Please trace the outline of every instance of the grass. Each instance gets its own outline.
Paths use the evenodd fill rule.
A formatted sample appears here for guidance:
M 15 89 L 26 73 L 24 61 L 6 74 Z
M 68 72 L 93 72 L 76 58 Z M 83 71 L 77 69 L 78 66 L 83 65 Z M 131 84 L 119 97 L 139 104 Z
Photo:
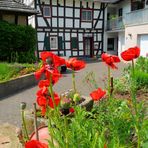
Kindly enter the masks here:
M 37 67 L 35 64 L 30 64 L 26 63 L 28 64 L 11 63 L 6 63 L 2 62 L 1 64 L 0 62 L 0 83 L 3 82 L 8 81 L 12 79 L 16 78 L 22 75 L 23 75 L 36 71 Z

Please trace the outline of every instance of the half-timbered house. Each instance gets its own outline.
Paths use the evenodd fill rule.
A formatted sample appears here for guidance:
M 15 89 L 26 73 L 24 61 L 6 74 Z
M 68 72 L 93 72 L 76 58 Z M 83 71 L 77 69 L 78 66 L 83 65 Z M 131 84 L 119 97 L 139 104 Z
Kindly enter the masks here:
M 3 20 L 8 22 L 11 23 L 18 25 L 28 25 L 28 16 L 31 16 L 39 12 L 33 8 L 31 8 L 31 7 L 24 4 L 19 0 L 0 0 L 0 20 Z
M 76 56 L 78 57 L 83 56 L 88 57 L 92 57 L 99 53 L 103 51 L 104 25 L 104 19 L 105 13 L 104 15 L 105 4 L 98 1 L 90 0 L 92 1 L 82 0 L 36 0 L 35 3 L 36 9 L 40 11 L 40 13 L 36 15 L 36 24 L 38 43 L 38 53 L 44 50 L 51 51 L 59 55 L 68 56 L 68 57 L 72 56 Z

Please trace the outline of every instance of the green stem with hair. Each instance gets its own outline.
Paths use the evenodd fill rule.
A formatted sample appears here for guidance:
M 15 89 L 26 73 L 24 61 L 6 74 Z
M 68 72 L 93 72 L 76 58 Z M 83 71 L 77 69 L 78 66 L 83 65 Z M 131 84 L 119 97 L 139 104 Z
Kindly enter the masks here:
M 111 81 L 111 71 L 109 65 L 108 68 L 108 94 L 110 99 L 111 95 L 111 85 L 110 87 Z
M 76 71 L 72 70 L 72 81 L 73 87 L 75 94 L 77 91 L 76 90 L 75 77 L 75 72 Z
M 140 139 L 139 124 L 139 117 L 137 107 L 136 91 L 135 85 L 136 87 L 135 78 L 135 69 L 134 60 L 132 60 L 132 66 L 131 81 L 131 91 L 132 101 L 134 108 L 135 112 L 135 116 L 134 120 L 135 124 L 135 128 L 137 135 L 138 140 L 137 147 L 138 148 L 140 148 Z

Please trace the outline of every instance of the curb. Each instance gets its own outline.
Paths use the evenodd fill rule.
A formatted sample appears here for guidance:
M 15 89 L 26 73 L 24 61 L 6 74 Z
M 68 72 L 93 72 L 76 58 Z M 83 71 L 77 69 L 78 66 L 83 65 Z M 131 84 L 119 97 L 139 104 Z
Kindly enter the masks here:
M 38 82 L 35 78 L 33 73 L 29 74 L 28 74 L 12 80 L 6 82 L 0 83 L 0 99 L 9 95 L 15 94 L 16 93 L 24 89 L 28 88 L 37 84 Z

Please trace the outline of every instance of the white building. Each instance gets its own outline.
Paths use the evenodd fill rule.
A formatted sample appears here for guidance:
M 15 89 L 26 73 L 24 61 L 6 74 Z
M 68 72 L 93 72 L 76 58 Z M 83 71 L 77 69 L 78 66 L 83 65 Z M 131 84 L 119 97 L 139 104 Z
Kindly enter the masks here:
M 141 47 L 141 56 L 142 56 L 146 57 L 148 53 L 148 1 L 146 0 L 118 0 L 113 4 L 109 4 L 106 10 L 106 25 L 105 27 L 106 29 L 104 41 L 104 48 L 108 50 L 105 50 L 110 53 L 117 53 L 119 56 L 121 52 L 130 47 L 137 46 Z

